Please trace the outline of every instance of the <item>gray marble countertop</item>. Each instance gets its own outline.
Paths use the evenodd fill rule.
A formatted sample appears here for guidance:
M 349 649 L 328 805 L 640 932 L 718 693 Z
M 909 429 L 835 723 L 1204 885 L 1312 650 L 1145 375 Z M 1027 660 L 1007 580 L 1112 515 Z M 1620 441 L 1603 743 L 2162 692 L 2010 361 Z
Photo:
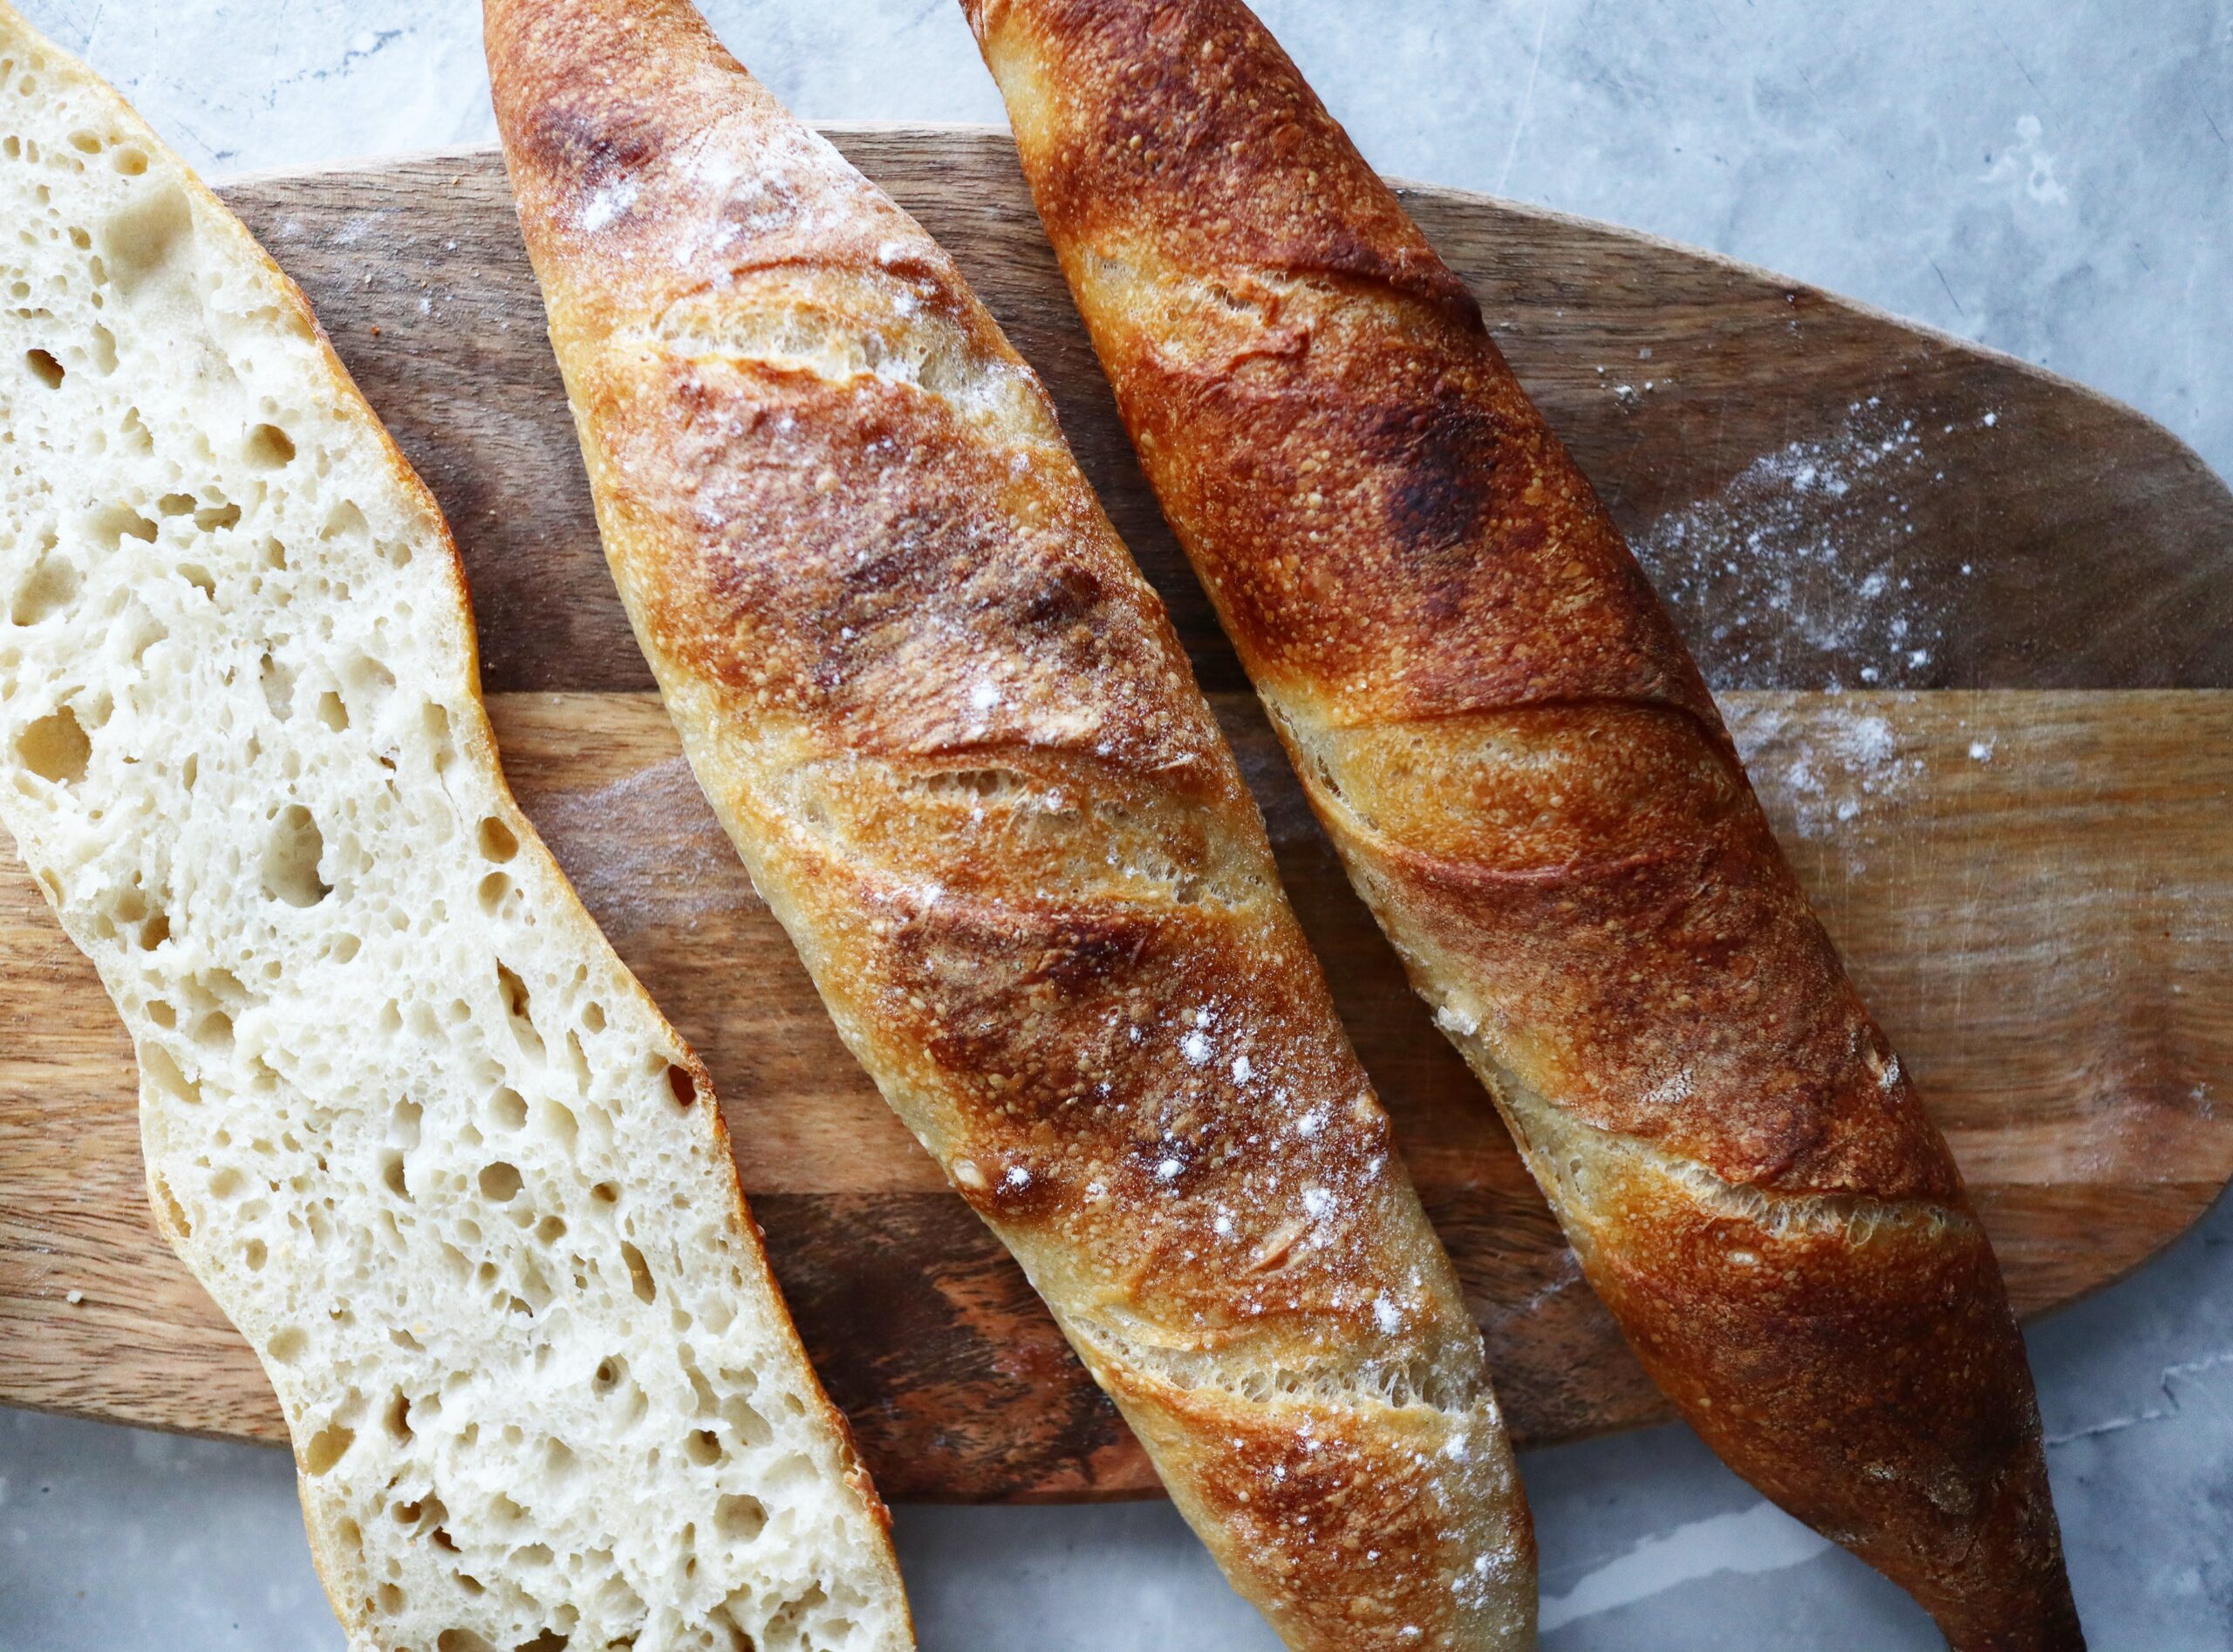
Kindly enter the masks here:
M 1673 0 L 1647 6 L 1585 0 L 1259 0 L 1259 9 L 1381 167 L 1629 224 L 1765 264 L 2051 366 L 2142 408 L 2233 473 L 2233 0 Z M 2098 1649 L 2233 1649 L 2233 1206 L 2223 1205 L 2134 1278 L 2034 1328 L 2031 1340 L 2078 1598 Z M 283 1454 L 0 1411 L 0 1652 L 338 1648 L 342 1642 L 314 1580 Z M 1900 1592 L 1757 1498 L 1681 1429 L 1535 1452 L 1522 1459 L 1540 1532 L 1546 1646 L 1561 1649 L 1929 1649 L 1942 1642 Z M 96 65 L 208 175 L 493 139 L 475 4 L 452 0 L 18 0 L 36 23 Z M 898 1534 L 927 1652 L 1234 1652 L 1277 1645 L 1165 1505 L 898 1510 Z M 715 0 L 707 9 L 731 46 L 796 109 L 811 117 L 1000 120 L 1001 109 L 952 0 Z

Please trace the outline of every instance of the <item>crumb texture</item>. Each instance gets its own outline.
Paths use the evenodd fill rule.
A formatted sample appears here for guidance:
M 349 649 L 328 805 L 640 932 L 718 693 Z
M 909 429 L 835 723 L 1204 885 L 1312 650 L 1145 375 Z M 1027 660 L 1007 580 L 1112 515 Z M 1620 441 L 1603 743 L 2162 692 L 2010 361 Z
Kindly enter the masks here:
M 598 932 L 506 790 L 481 708 L 461 576 L 439 515 L 324 344 L 297 290 L 113 93 L 0 8 L 0 813 L 71 935 L 95 961 L 138 1049 L 147 1178 L 159 1225 L 263 1358 L 290 1423 L 312 1548 L 354 1648 L 434 1652 L 626 1646 L 727 1652 L 867 1652 L 912 1644 L 881 1510 L 799 1348 L 742 1208 L 707 1075 Z

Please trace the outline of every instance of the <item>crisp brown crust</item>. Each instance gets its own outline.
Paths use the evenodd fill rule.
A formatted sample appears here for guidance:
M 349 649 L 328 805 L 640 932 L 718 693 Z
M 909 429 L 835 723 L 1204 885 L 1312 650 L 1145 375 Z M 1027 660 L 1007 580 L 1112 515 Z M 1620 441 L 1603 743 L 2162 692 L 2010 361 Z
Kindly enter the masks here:
M 969 1201 L 1017 1254 L 1094 1376 L 1117 1400 L 1226 1573 L 1298 1648 L 1519 1648 L 1533 1641 L 1530 1529 L 1473 1324 L 1276 878 L 1260 821 L 1170 626 L 1063 445 L 1046 395 L 937 245 L 748 78 L 679 0 L 491 2 L 488 32 L 499 122 L 616 577 L 700 779 L 858 1057 Z
M 1996 1266 L 1950 1156 L 1788 871 L 1700 677 L 1597 498 L 1501 359 L 1474 305 L 1257 20 L 1236 0 L 963 0 L 1008 104 L 1031 187 L 1153 483 L 1352 873 L 1444 1026 L 1496 1095 L 1590 1274 L 1655 1376 L 1721 1455 L 1765 1492 L 1911 1588 L 1962 1648 L 2079 1645 L 2047 1488 L 2029 1372 Z

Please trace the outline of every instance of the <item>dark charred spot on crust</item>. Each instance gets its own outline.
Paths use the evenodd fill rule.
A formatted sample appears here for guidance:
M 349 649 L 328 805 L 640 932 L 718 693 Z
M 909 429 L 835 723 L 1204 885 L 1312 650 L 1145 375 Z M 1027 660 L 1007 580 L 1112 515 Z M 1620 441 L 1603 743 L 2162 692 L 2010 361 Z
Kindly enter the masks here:
M 664 120 L 652 110 L 600 88 L 595 92 L 558 96 L 535 107 L 515 142 L 527 162 L 581 190 L 595 190 L 632 175 L 659 157 L 671 136 Z
M 1153 932 L 1144 925 L 1122 918 L 1093 916 L 1067 921 L 1046 949 L 1036 968 L 1025 978 L 1027 983 L 1040 980 L 1048 981 L 1066 994 L 1076 995 L 1129 978 L 1138 971 L 1154 940 Z
M 1414 563 L 1446 560 L 1454 550 L 1470 550 L 1492 501 L 1492 479 L 1497 459 L 1492 429 L 1480 414 L 1460 405 L 1444 403 L 1414 414 L 1389 433 L 1393 452 L 1384 508 L 1393 548 Z
M 1113 1079 L 1123 1095 L 1138 1095 L 1141 1055 L 1125 1034 L 1130 1000 L 1177 989 L 1185 962 L 1166 941 L 1167 920 L 1147 913 L 1080 914 L 1051 921 L 1031 912 L 949 897 L 893 928 L 888 966 L 935 1015 L 925 1035 L 933 1058 L 948 1071 L 1001 1073 L 1011 1105 L 1027 1107 L 1034 1095 L 1055 1098 L 1096 1089 L 1098 1080 Z
M 1070 661 L 1076 671 L 1094 670 L 1100 661 L 1114 618 L 1102 577 L 1089 567 L 1057 562 L 1068 549 L 1052 547 L 1046 571 L 1012 580 L 997 596 L 1002 627 L 1030 639 L 1026 645 L 1033 654 L 1053 652 Z
M 1085 619 L 1095 611 L 1101 599 L 1103 586 L 1098 577 L 1088 570 L 1075 568 L 1050 571 L 1044 582 L 1029 594 L 1022 604 L 1022 618 L 1033 626 L 1058 631 Z
M 1664 699 L 1709 719 L 1711 703 L 1677 638 L 1588 485 L 1516 389 L 1506 395 L 1487 366 L 1440 328 L 1444 341 L 1416 350 L 1370 349 L 1323 333 L 1307 357 L 1269 380 L 1174 365 L 1147 349 L 1107 351 L 1124 417 L 1155 440 L 1142 444 L 1150 474 L 1253 670 L 1298 671 L 1330 680 L 1371 679 L 1369 714 L 1390 720 L 1574 699 Z

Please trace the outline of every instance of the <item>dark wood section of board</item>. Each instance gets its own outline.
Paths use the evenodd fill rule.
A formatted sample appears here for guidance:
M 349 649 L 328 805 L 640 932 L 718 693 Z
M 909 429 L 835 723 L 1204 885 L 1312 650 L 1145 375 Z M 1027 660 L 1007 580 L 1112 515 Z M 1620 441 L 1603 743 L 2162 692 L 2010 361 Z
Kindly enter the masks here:
M 1759 271 L 1603 226 L 1451 190 L 1410 189 L 1408 206 L 1479 297 L 1500 345 L 1635 543 L 1717 687 L 2200 686 L 2233 685 L 2233 633 L 2216 588 L 2233 522 L 2233 499 L 2194 453 L 2141 415 L 2052 375 Z M 477 152 L 382 164 L 332 189 L 310 175 L 242 181 L 224 193 L 326 317 L 339 352 L 448 511 L 473 580 L 488 689 L 635 688 L 651 682 L 606 583 L 570 427 L 550 416 L 562 393 L 498 157 Z M 1055 394 L 1072 444 L 1144 568 L 1166 597 L 1208 688 L 1246 686 L 1144 485 L 1031 208 L 1006 133 L 991 130 L 851 127 L 831 135 L 942 242 Z M 1812 462 L 1822 495 L 1796 515 L 1745 504 Z
M 1413 209 L 1477 291 L 1513 361 L 1578 452 L 1694 638 L 1802 877 L 1955 1144 L 2024 1309 L 2038 1312 L 2118 1278 L 2190 1225 L 2233 1171 L 2233 497 L 2182 445 L 2139 415 L 2053 377 L 1763 274 L 1622 232 L 1450 192 L 1416 190 Z M 692 782 L 611 590 L 499 163 L 479 152 L 239 182 L 224 192 L 309 294 L 362 386 L 448 509 L 468 564 L 493 709 L 513 784 L 618 948 L 714 1068 L 746 1184 L 803 1335 L 890 1497 L 1021 1499 L 1136 1494 L 1153 1488 L 1143 1458 L 1011 1264 L 853 1066 Z M 946 242 L 1051 386 L 1090 477 L 1173 611 L 1263 805 L 1289 888 L 1485 1330 L 1507 1409 L 1524 1441 L 1567 1439 L 1663 1416 L 1465 1068 L 1431 1027 L 1319 834 L 1143 484 L 1000 133 L 889 127 L 834 135 Z M 107 1002 L 11 854 L 0 854 L 0 1400 L 226 1436 L 277 1438 L 280 1423 L 254 1359 L 154 1234 L 140 1183 L 129 1049 Z

